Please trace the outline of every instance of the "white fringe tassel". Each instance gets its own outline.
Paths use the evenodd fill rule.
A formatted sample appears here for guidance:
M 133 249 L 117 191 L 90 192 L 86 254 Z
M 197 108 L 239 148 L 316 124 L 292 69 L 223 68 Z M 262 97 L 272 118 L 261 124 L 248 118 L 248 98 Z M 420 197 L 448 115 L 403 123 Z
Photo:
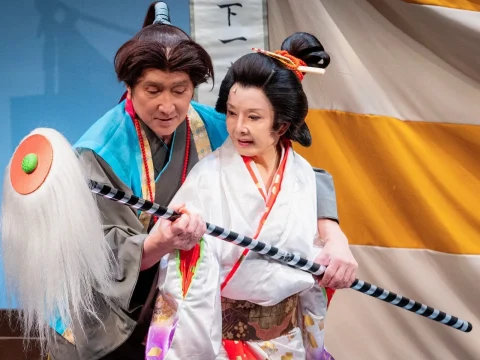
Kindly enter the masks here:
M 52 129 L 39 128 L 30 133 L 44 135 L 52 144 L 54 157 L 50 172 L 46 180 L 39 189 L 29 195 L 21 195 L 13 189 L 9 175 L 11 163 L 7 166 L 4 182 L 2 212 L 2 248 L 6 279 L 7 296 L 16 303 L 21 315 L 21 324 L 26 336 L 38 336 L 42 340 L 51 340 L 51 330 L 49 326 L 54 318 L 58 318 L 69 327 L 73 322 L 81 325 L 85 315 L 96 317 L 94 303 L 93 288 L 101 292 L 108 291 L 110 282 L 111 252 L 105 240 L 99 213 L 94 197 L 89 188 L 82 166 L 73 148 L 61 134 Z

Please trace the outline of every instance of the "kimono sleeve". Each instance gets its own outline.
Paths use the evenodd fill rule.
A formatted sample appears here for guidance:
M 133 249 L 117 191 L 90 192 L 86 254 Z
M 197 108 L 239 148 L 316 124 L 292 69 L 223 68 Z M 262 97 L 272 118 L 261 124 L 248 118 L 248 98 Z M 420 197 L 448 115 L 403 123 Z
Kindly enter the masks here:
M 315 174 L 316 182 L 317 204 L 317 219 L 330 219 L 338 222 L 338 218 L 336 198 L 335 190 L 332 176 L 329 173 L 322 169 L 317 168 L 313 168 Z
M 101 214 L 105 238 L 115 257 L 116 265 L 114 276 L 115 280 L 111 292 L 107 296 L 121 308 L 128 312 L 138 309 L 144 305 L 156 274 L 157 267 L 140 273 L 144 242 L 147 235 L 142 224 L 133 209 L 129 207 L 102 197 L 97 197 L 96 202 Z M 82 150 L 80 154 L 80 158 L 90 179 L 116 188 L 131 194 L 130 189 L 123 184 L 103 159 L 90 150 Z
M 215 359 L 220 350 L 222 338 L 221 300 L 220 293 L 220 278 L 219 241 L 208 236 L 204 236 L 202 244 L 199 262 L 195 267 L 195 272 L 188 290 L 188 295 L 182 300 L 180 316 L 172 345 L 166 359 Z M 209 199 L 201 199 L 198 189 L 203 180 L 202 175 L 207 168 L 203 159 L 201 164 L 193 167 L 184 183 L 173 198 L 172 204 L 184 204 L 188 211 L 198 213 L 205 219 L 206 215 L 204 203 Z M 181 288 L 179 273 L 176 269 L 176 261 L 174 258 L 170 269 L 174 269 L 167 276 L 161 291 Z
M 302 329 L 303 339 L 306 355 L 305 360 L 311 360 L 322 359 L 325 352 L 324 346 L 325 330 L 324 330 L 328 305 L 328 300 L 326 290 L 320 286 L 316 281 L 313 287 L 304 291 L 299 294 L 298 313 L 299 317 L 298 322 Z M 315 259 L 324 248 L 314 245 L 313 252 Z

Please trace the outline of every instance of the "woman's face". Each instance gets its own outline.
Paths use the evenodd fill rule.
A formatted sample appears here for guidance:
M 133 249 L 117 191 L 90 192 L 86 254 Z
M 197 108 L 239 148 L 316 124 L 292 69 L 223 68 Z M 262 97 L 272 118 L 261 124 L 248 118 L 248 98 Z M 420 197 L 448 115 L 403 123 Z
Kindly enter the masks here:
M 136 85 L 132 88 L 127 88 L 128 92 L 127 97 L 132 100 L 135 111 L 138 117 L 158 136 L 164 139 L 168 140 L 177 128 L 186 118 L 190 102 L 193 97 L 194 87 L 192 82 L 187 74 L 183 72 L 176 72 L 170 73 L 155 69 L 148 69 L 144 73 Z
M 274 117 L 274 112 L 270 102 L 261 89 L 252 87 L 245 87 L 234 84 L 230 91 L 227 103 L 227 129 L 235 147 L 242 156 L 255 157 L 274 151 L 281 135 L 286 130 L 280 131 L 273 131 Z

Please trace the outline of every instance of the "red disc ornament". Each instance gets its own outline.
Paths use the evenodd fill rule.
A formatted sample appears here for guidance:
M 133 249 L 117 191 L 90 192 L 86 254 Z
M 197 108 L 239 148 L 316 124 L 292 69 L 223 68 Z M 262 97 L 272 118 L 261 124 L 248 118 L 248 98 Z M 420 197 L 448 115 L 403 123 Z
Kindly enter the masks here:
M 10 169 L 10 177 L 11 183 L 15 191 L 20 194 L 25 195 L 32 193 L 38 189 L 44 182 L 50 171 L 53 159 L 53 149 L 51 143 L 45 136 L 38 134 L 34 134 L 25 139 L 18 147 L 13 156 Z

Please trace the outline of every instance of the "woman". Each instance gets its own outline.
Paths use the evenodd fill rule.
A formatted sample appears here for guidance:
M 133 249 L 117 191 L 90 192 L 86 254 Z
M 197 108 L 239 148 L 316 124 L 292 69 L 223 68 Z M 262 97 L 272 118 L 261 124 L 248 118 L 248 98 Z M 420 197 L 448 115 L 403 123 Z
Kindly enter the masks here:
M 191 169 L 201 159 L 222 145 L 227 135 L 224 115 L 209 107 L 191 101 L 195 87 L 213 77 L 213 65 L 207 52 L 179 28 L 167 24 L 155 23 L 145 27 L 119 49 L 115 57 L 115 69 L 119 80 L 126 84 L 127 98 L 93 124 L 75 145 L 91 179 L 107 184 L 161 204 L 169 204 Z M 108 200 L 98 199 L 98 205 L 103 216 L 105 235 L 119 265 L 115 275 L 116 281 L 110 293 L 98 297 L 98 311 L 105 327 L 93 322 L 91 326 L 83 329 L 69 329 L 58 323 L 55 329 L 63 338 L 59 338 L 51 356 L 55 359 L 137 359 L 143 357 L 145 350 L 144 341 L 155 304 L 159 261 L 165 255 L 179 248 L 181 262 L 187 267 L 193 253 L 199 249 L 198 242 L 205 230 L 204 224 L 195 213 L 185 214 L 174 224 L 162 221 L 152 230 L 155 220 L 144 213 L 139 214 L 126 207 Z M 331 178 L 328 174 L 318 173 L 318 187 L 326 190 L 318 193 L 319 205 L 319 228 L 329 247 L 325 260 L 336 264 L 324 278 L 337 287 L 349 286 L 353 280 L 356 264 L 348 248 L 348 244 L 336 221 L 335 197 Z M 147 19 L 155 19 L 155 2 L 148 10 Z M 171 206 L 179 210 L 181 204 Z
M 229 70 L 221 86 L 216 109 L 225 114 L 229 137 L 221 147 L 195 165 L 172 201 L 186 204 L 186 208 L 199 213 L 209 222 L 275 246 L 299 253 L 313 260 L 321 249 L 314 246 L 317 230 L 316 184 L 314 172 L 308 162 L 292 149 L 291 142 L 295 141 L 304 146 L 310 146 L 312 139 L 305 120 L 308 110 L 308 102 L 301 85 L 302 73 L 288 68 L 280 62 L 264 54 L 248 54 L 236 61 Z M 323 328 L 328 299 L 324 290 L 319 287 L 311 275 L 267 259 L 231 244 L 206 235 L 190 272 L 180 271 L 182 264 L 174 252 L 169 257 L 168 263 L 161 271 L 160 295 L 147 343 L 147 355 L 166 354 L 166 359 L 326 359 L 331 357 L 323 346 Z M 319 67 L 326 67 L 330 60 L 319 41 L 312 34 L 296 33 L 284 41 L 281 54 L 302 65 L 309 64 Z M 173 338 L 171 344 L 164 340 Z

